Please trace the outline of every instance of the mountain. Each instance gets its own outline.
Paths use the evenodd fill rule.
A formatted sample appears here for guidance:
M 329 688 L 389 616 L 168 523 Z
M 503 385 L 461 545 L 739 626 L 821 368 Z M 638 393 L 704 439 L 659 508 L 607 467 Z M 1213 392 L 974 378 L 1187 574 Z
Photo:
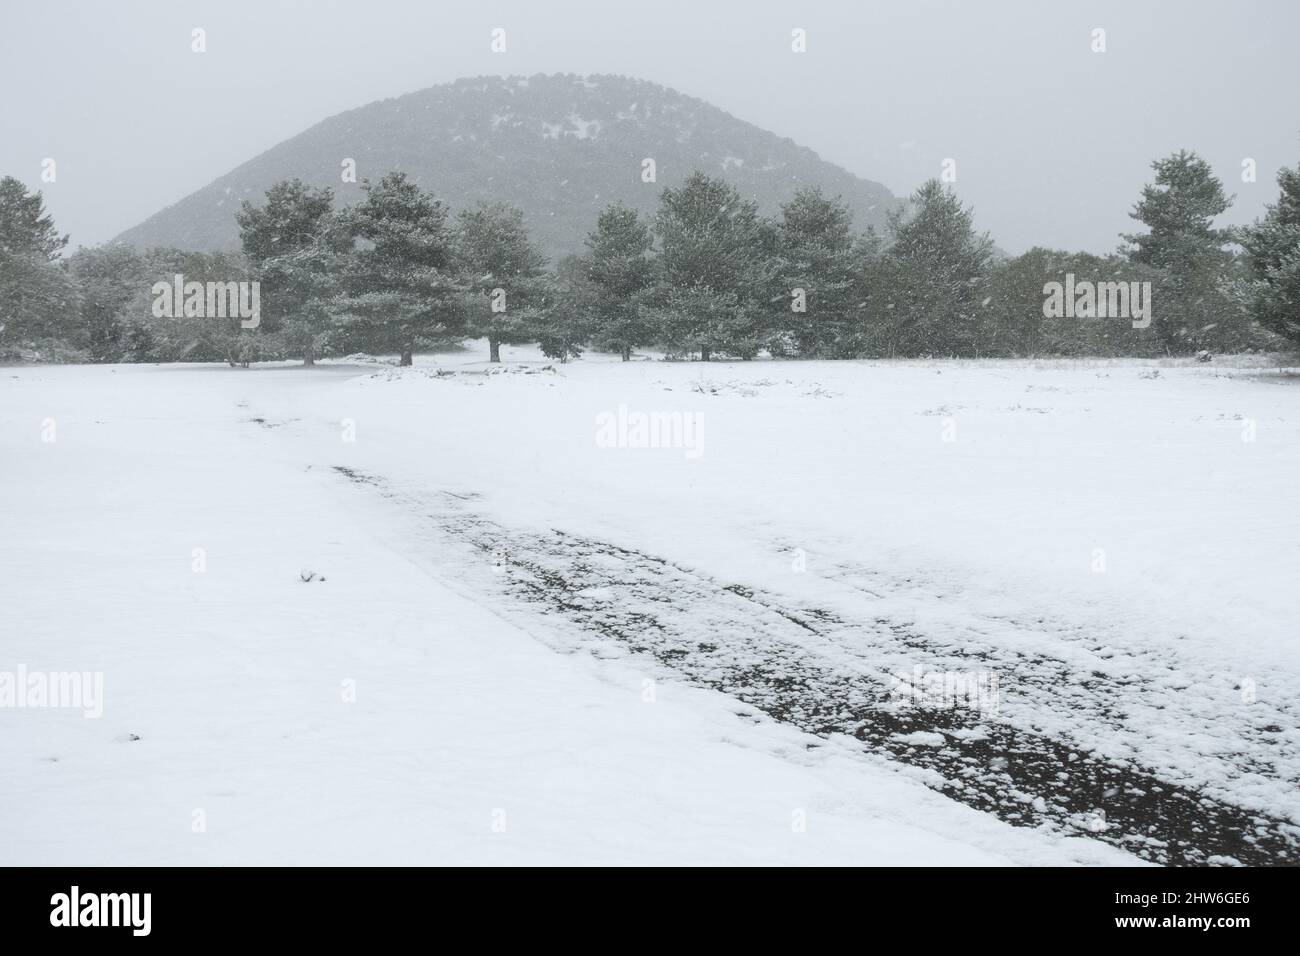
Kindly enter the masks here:
M 141 247 L 164 245 L 195 251 L 232 250 L 239 246 L 234 215 L 242 200 L 262 203 L 266 189 L 278 180 L 297 177 L 310 184 L 333 186 L 340 203 L 357 201 L 361 186 L 340 181 L 344 158 L 356 160 L 357 179 L 377 179 L 390 170 L 403 170 L 456 211 L 483 200 L 505 200 L 521 206 L 534 238 L 549 257 L 580 251 L 601 207 L 616 200 L 651 214 L 663 187 L 679 184 L 695 169 L 726 178 L 770 215 L 800 187 L 816 185 L 850 205 L 857 229 L 883 224 L 887 212 L 901 203 L 887 189 L 819 158 L 813 151 L 736 118 L 703 101 L 650 82 L 618 76 L 554 75 L 463 79 L 337 114 L 267 151 L 120 235 L 117 240 Z M 657 182 L 642 182 L 643 161 L 654 158 Z

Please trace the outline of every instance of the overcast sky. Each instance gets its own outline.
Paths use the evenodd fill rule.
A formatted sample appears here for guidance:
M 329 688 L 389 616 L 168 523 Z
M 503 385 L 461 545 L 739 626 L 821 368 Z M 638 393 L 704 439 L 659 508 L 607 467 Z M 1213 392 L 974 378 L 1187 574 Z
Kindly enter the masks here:
M 1153 159 L 1182 147 L 1200 151 L 1239 198 L 1227 221 L 1248 222 L 1276 197 L 1275 172 L 1300 160 L 1300 4 L 1292 0 L 1127 0 L 1120 2 L 1057 0 L 823 0 L 792 2 L 699 0 L 464 2 L 445 0 L 147 0 L 4 2 L 0 31 L 0 170 L 44 191 L 57 223 L 79 245 L 104 241 L 273 145 L 336 112 L 472 74 L 622 73 L 670 86 L 817 151 L 821 156 L 904 196 L 955 158 L 958 191 L 1000 245 L 1014 254 L 1036 244 L 1106 253 L 1115 247 Z M 507 29 L 508 52 L 492 54 L 489 35 L 495 26 Z M 1258 182 L 1241 182 L 1241 162 L 1249 156 L 1257 162 Z M 807 53 L 791 53 L 791 29 L 807 30 Z M 191 53 L 191 29 L 207 31 L 207 53 Z M 41 162 L 56 159 L 57 181 L 41 183 Z M 1093 29 L 1105 29 L 1106 53 L 1091 52 Z

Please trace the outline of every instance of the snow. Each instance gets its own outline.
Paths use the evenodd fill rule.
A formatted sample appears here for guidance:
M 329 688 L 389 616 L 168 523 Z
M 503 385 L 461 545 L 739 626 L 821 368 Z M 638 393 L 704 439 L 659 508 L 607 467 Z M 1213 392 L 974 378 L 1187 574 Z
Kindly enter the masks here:
M 1018 828 L 938 792 L 934 760 L 1011 725 L 1287 822 L 1300 824 L 1299 652 L 1290 617 L 1299 559 L 1295 491 L 1300 423 L 1293 380 L 1262 370 L 1164 364 L 1153 380 L 1139 363 L 623 363 L 598 356 L 560 366 L 505 346 L 506 366 L 489 376 L 478 353 L 420 357 L 412 370 L 349 364 L 233 370 L 211 366 L 24 367 L 0 370 L 0 443 L 7 494 L 0 505 L 1 669 L 103 672 L 103 717 L 35 707 L 0 710 L 0 861 L 7 864 L 506 863 L 735 863 L 1082 864 L 1143 862 L 1086 830 L 1032 819 Z M 996 718 L 972 713 L 969 726 L 899 728 L 894 761 L 846 733 L 815 734 L 771 715 L 765 696 L 713 689 L 767 654 L 825 675 L 888 682 L 889 673 L 990 670 L 1000 676 Z M 598 445 L 597 419 L 619 410 L 699 416 L 702 450 Z M 665 626 L 649 654 L 609 635 L 631 614 L 657 615 Z M 1051 815 L 1051 793 L 1016 794 L 1028 814 Z M 559 600 L 539 586 L 550 570 L 577 582 Z M 788 619 L 812 608 L 836 626 L 796 627 Z M 682 639 L 702 650 L 682 660 L 669 641 Z M 1151 837 L 1134 833 L 1130 848 L 1148 854 Z M 1111 839 L 1118 815 L 1102 803 Z
M 595 139 L 598 135 L 602 124 L 598 119 L 587 120 L 575 113 L 571 113 L 567 119 L 573 128 L 566 131 L 566 135 L 572 136 L 580 140 Z

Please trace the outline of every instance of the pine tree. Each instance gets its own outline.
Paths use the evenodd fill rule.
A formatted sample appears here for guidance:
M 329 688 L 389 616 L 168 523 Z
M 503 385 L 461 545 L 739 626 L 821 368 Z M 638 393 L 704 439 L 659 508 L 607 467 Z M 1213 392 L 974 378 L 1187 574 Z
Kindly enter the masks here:
M 241 326 L 241 319 L 236 313 L 221 317 L 213 315 L 187 316 L 178 304 L 175 316 L 153 316 L 153 296 L 150 290 L 155 280 L 171 284 L 176 274 L 182 274 L 187 282 L 222 283 L 248 281 L 250 267 L 241 255 L 225 253 L 201 253 L 175 249 L 152 249 L 146 256 L 149 277 L 143 293 L 131 302 L 133 314 L 127 321 L 133 333 L 126 336 L 127 350 L 138 349 L 148 342 L 148 356 L 138 356 L 137 360 L 168 361 L 225 361 L 230 367 L 246 366 L 263 355 L 265 336 Z
M 1231 205 L 1232 197 L 1225 195 L 1222 183 L 1214 174 L 1209 164 L 1195 153 L 1183 150 L 1152 163 L 1156 179 L 1143 188 L 1142 197 L 1129 216 L 1147 226 L 1149 232 L 1123 236 L 1132 246 L 1126 251 L 1131 262 L 1162 270 L 1166 277 L 1158 288 L 1153 325 L 1168 351 L 1191 351 L 1204 347 L 1232 349 L 1242 339 L 1247 318 L 1229 291 L 1233 257 L 1224 248 L 1231 234 L 1212 225 Z
M 681 353 L 697 351 L 705 362 L 718 353 L 752 359 L 766 343 L 770 311 L 767 294 L 775 271 L 774 230 L 766 228 L 758 215 L 756 202 L 743 200 L 733 185 L 695 171 L 681 187 L 663 191 L 654 229 L 662 245 L 652 310 L 659 322 L 659 336 L 670 349 Z
M 972 210 L 965 208 L 951 191 L 932 178 L 912 195 L 910 208 L 892 213 L 889 219 L 891 241 L 882 258 L 876 278 L 880 288 L 872 318 L 879 323 L 883 350 L 886 355 L 970 355 L 975 350 L 980 312 L 985 295 L 984 286 L 991 264 L 993 243 L 986 234 L 975 233 Z
M 536 301 L 528 307 L 533 333 L 544 356 L 564 362 L 581 355 L 584 347 L 591 339 L 598 324 L 599 290 L 590 277 L 588 263 L 580 256 L 567 256 L 558 263 L 554 274 L 545 277 Z
M 68 243 L 70 237 L 58 234 L 51 216 L 45 212 L 42 192 L 29 193 L 22 181 L 10 176 L 0 177 L 0 253 L 20 256 L 35 255 L 52 262 L 57 259 Z
M 69 238 L 58 234 L 51 216 L 46 213 L 41 192 L 30 193 L 18 179 L 7 176 L 0 180 L 0 354 L 21 358 L 85 358 L 70 351 L 69 342 L 76 337 L 80 299 L 76 283 L 59 258 Z
M 120 362 L 125 356 L 129 306 L 154 280 L 147 277 L 144 258 L 133 247 L 118 243 L 111 243 L 89 248 L 82 248 L 69 257 L 69 268 L 81 291 L 79 344 L 87 350 L 94 362 Z
M 852 214 L 839 198 L 827 198 L 818 187 L 799 190 L 793 198 L 782 206 L 777 235 L 778 269 L 773 298 L 776 311 L 774 318 L 784 350 L 803 357 L 835 355 L 848 334 L 855 275 L 854 248 L 855 238 L 851 230 Z
M 653 282 L 654 266 L 650 256 L 653 240 L 650 230 L 634 210 L 619 204 L 612 204 L 599 214 L 595 230 L 586 238 L 587 254 L 582 260 L 594 299 L 593 310 L 594 326 L 592 332 L 598 347 L 619 353 L 624 361 L 628 361 L 634 349 L 652 344 L 655 334 L 654 327 L 641 303 L 643 295 Z
M 1045 285 L 1064 282 L 1067 274 L 1095 283 L 1148 283 L 1155 290 L 1162 275 L 1156 268 L 1133 263 L 1120 256 L 1101 256 L 1035 247 L 1023 254 L 995 264 L 987 284 L 988 306 L 982 310 L 977 347 L 978 355 L 1020 357 L 1053 355 L 1082 356 L 1156 355 L 1162 350 L 1154 327 L 1134 329 L 1131 318 L 1120 316 L 1097 318 L 1044 316 Z
M 1278 202 L 1268 206 L 1264 217 L 1242 231 L 1241 241 L 1246 250 L 1250 276 L 1253 280 L 1252 312 L 1261 326 L 1284 337 L 1293 343 L 1300 343 L 1300 165 L 1293 169 L 1284 167 L 1277 176 L 1280 193 Z
M 303 358 L 303 365 L 311 366 L 329 334 L 331 318 L 330 302 L 336 291 L 337 256 L 347 248 L 347 239 L 339 219 L 332 214 L 333 192 L 328 188 L 309 188 L 297 179 L 277 183 L 268 190 L 265 207 L 256 207 L 245 200 L 236 216 L 241 235 L 241 245 L 259 282 L 265 331 L 281 333 L 288 347 Z
M 1151 164 L 1156 173 L 1154 183 L 1144 186 L 1141 199 L 1129 216 L 1149 227 L 1149 233 L 1124 236 L 1133 245 L 1128 257 L 1133 261 L 1161 269 L 1172 270 L 1183 266 L 1189 257 L 1195 257 L 1211 249 L 1217 250 L 1228 241 L 1228 232 L 1213 227 L 1213 220 L 1228 210 L 1232 200 L 1224 194 L 1222 183 L 1214 174 L 1209 164 L 1194 153 L 1184 150 Z
M 833 347 L 833 358 L 878 357 L 886 353 L 881 332 L 885 327 L 884 322 L 876 317 L 876 312 L 885 302 L 886 297 L 882 279 L 882 268 L 885 239 L 870 225 L 865 232 L 854 237 L 849 257 L 851 267 L 849 288 L 846 295 L 844 321 Z
M 408 180 L 404 173 L 392 172 L 373 184 L 364 182 L 365 199 L 343 216 L 348 236 L 364 241 L 346 256 L 342 270 L 344 291 L 333 306 L 340 318 L 339 338 L 373 351 L 398 351 L 401 365 L 411 366 L 416 347 L 435 348 L 465 338 L 464 317 L 459 298 L 462 288 L 455 277 L 452 242 L 447 226 L 448 208 Z
M 0 252 L 0 358 L 45 361 L 85 361 L 89 356 L 76 349 L 73 344 L 77 338 L 80 295 L 76 282 L 63 263 L 50 262 L 41 255 Z
M 470 332 L 488 338 L 491 362 L 500 362 L 500 344 L 520 344 L 534 340 L 530 321 L 537 317 L 528 311 L 542 291 L 542 273 L 546 260 L 531 241 L 520 209 L 507 203 L 480 203 L 477 208 L 460 212 L 457 223 L 456 245 L 463 283 L 469 291 Z

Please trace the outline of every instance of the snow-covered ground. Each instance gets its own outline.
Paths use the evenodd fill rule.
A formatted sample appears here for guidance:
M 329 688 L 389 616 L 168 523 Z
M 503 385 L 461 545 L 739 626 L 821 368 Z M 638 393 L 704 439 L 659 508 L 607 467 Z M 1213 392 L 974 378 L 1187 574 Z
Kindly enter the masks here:
M 1002 863 L 1275 862 L 1300 860 L 1300 645 L 1292 612 L 1300 562 L 1300 380 L 1274 370 L 1118 363 L 622 363 L 599 356 L 553 367 L 526 350 L 506 349 L 506 366 L 488 370 L 477 353 L 421 357 L 413 370 L 350 364 L 234 370 L 210 365 L 0 368 L 0 672 L 103 672 L 102 718 L 72 708 L 0 707 L 0 863 Z M 636 447 L 638 412 L 679 427 L 677 447 Z M 933 689 L 978 676 L 979 703 L 934 702 Z

